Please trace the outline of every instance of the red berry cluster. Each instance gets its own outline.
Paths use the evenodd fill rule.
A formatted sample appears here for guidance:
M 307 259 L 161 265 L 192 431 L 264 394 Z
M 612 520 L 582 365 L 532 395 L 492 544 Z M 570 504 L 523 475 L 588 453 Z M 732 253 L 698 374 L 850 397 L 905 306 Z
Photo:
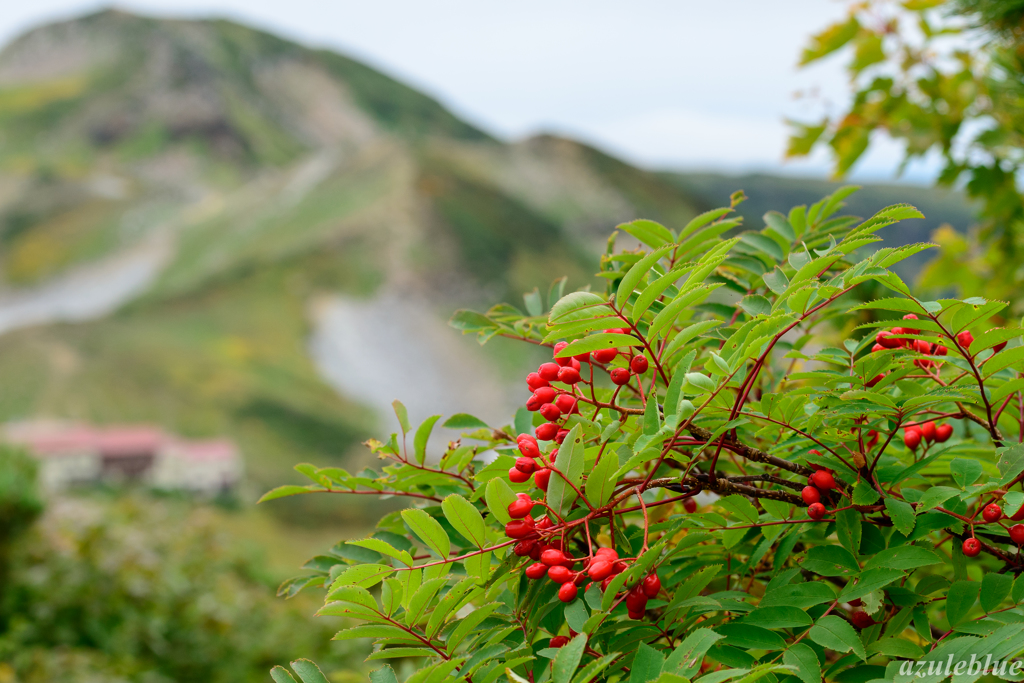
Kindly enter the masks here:
M 801 497 L 808 506 L 808 515 L 815 520 L 820 520 L 826 515 L 827 510 L 824 504 L 820 502 L 823 495 L 827 495 L 832 490 L 836 488 L 836 483 L 832 471 L 821 466 L 811 464 L 816 471 L 809 476 L 807 486 L 802 489 Z M 821 455 L 820 451 L 812 450 L 812 454 Z
M 935 442 L 942 443 L 946 441 L 952 436 L 953 430 L 952 425 L 945 423 L 937 425 L 933 420 L 915 425 L 911 425 L 905 428 L 903 440 L 906 447 L 910 450 L 915 451 L 923 440 L 927 445 Z
M 1003 510 L 999 504 L 992 502 L 982 508 L 981 515 L 985 524 L 999 524 L 1004 518 Z M 965 555 L 969 557 L 978 556 L 983 546 L 978 539 L 971 537 L 963 542 L 962 549 Z M 1024 546 L 1024 524 L 1018 523 L 1009 527 L 1008 531 L 1011 541 L 1018 546 Z M 1008 518 L 1017 522 L 1024 520 L 1024 505 L 1015 513 Z
M 921 340 L 908 339 L 903 335 L 920 335 L 920 330 L 907 327 L 895 327 L 889 330 L 880 330 L 876 335 L 872 353 L 888 349 L 906 348 L 928 356 L 947 356 L 948 348 L 943 345 Z M 936 366 L 936 362 L 928 359 L 916 359 L 913 363 L 924 370 Z M 884 373 L 877 376 L 868 382 L 868 386 L 872 387 L 885 377 Z M 919 320 L 915 314 L 908 314 L 903 317 L 904 320 Z

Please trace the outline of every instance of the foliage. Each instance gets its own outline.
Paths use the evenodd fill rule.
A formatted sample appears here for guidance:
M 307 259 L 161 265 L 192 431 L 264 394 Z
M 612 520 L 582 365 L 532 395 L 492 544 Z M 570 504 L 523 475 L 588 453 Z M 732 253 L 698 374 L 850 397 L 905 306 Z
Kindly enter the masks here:
M 893 205 L 865 221 L 836 215 L 853 188 L 845 188 L 811 206 L 765 215 L 766 228 L 720 237 L 739 228 L 731 206 L 702 214 L 677 231 L 643 219 L 619 226 L 641 246 L 618 251 L 614 234 L 599 267 L 606 291 L 563 293 L 564 280 L 525 297 L 526 313 L 505 303 L 482 314 L 459 311 L 452 324 L 483 342 L 500 335 L 554 348 L 555 359 L 527 377 L 533 394 L 511 424 L 495 429 L 468 415 L 455 415 L 443 424 L 465 430 L 437 459 L 427 452 L 437 415 L 413 429 L 400 402 L 394 403 L 402 433 L 368 443 L 383 465 L 357 473 L 303 464 L 295 468 L 313 483 L 274 489 L 263 500 L 316 492 L 405 498 L 411 507 L 382 517 L 373 536 L 340 543 L 306 565 L 308 573 L 281 586 L 287 596 L 312 586 L 327 588 L 322 615 L 344 616 L 357 624 L 337 633 L 338 640 L 374 639 L 373 660 L 409 662 L 407 681 L 680 681 L 766 680 L 784 682 L 893 680 L 903 658 L 981 655 L 1009 657 L 1024 648 L 1022 561 L 1004 523 L 981 508 L 998 500 L 1008 516 L 1022 508 L 1024 469 L 1024 352 L 1018 328 L 989 329 L 1005 303 L 983 299 L 920 301 L 889 268 L 929 245 L 871 250 L 876 230 L 919 213 L 909 205 Z M 291 667 L 305 683 L 322 681 L 312 663 L 301 661 Z M 864 284 L 889 291 L 863 304 L 853 295 Z M 372 681 L 397 681 L 396 672 L 386 666 L 371 674 Z M 296 680 L 281 666 L 272 673 L 278 683 Z
M 237 682 L 264 680 L 269 665 L 297 651 L 314 652 L 331 667 L 348 666 L 350 647 L 325 647 L 331 626 L 309 622 L 309 604 L 287 605 L 276 599 L 257 559 L 240 552 L 201 511 L 183 512 L 182 507 L 148 498 L 132 497 L 115 502 L 70 498 L 52 504 L 41 519 L 12 544 L 10 578 L 0 589 L 0 680 L 33 683 L 94 681 L 163 683 L 172 681 Z
M 923 283 L 939 289 L 957 285 L 962 292 L 1010 299 L 1020 307 L 1024 272 L 1019 266 L 1024 248 L 1024 197 L 1018 185 L 1024 129 L 1024 48 L 1021 3 L 996 0 L 909 0 L 898 4 L 873 0 L 854 4 L 848 17 L 814 36 L 802 55 L 801 64 L 810 64 L 837 53 L 846 53 L 853 97 L 848 111 L 810 123 L 795 123 L 788 154 L 802 157 L 819 145 L 831 147 L 837 176 L 848 172 L 869 147 L 875 132 L 882 132 L 906 145 L 904 165 L 914 159 L 937 154 L 944 164 L 937 182 L 944 185 L 965 184 L 968 195 L 981 201 L 981 237 L 982 248 L 956 250 L 932 265 Z

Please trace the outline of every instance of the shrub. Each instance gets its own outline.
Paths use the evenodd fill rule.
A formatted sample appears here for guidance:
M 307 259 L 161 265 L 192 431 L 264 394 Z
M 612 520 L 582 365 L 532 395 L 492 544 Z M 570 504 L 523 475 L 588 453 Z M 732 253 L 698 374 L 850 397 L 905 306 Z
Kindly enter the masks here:
M 554 358 L 526 378 L 531 393 L 512 424 L 495 429 L 464 413 L 443 423 L 465 432 L 437 458 L 427 456 L 427 441 L 438 416 L 413 429 L 400 402 L 395 404 L 402 432 L 368 446 L 382 459 L 380 471 L 297 466 L 313 483 L 276 489 L 263 499 L 315 492 L 405 497 L 410 507 L 382 517 L 372 537 L 349 541 L 306 565 L 316 570 L 283 586 L 288 595 L 310 586 L 327 587 L 323 613 L 356 621 L 336 637 L 376 641 L 371 660 L 399 660 L 410 682 L 585 681 L 783 681 L 798 683 L 911 680 L 903 660 L 1006 659 L 1024 648 L 1022 567 L 1024 450 L 1024 350 L 1016 327 L 996 326 L 1006 304 L 982 299 L 922 301 L 888 268 L 930 245 L 871 250 L 880 227 L 921 215 L 910 205 L 891 206 L 865 221 L 838 216 L 847 187 L 811 206 L 766 215 L 762 231 L 742 231 L 729 206 L 700 215 L 676 232 L 644 219 L 618 226 L 638 248 L 617 249 L 614 234 L 599 268 L 606 290 L 563 293 L 557 280 L 545 305 L 537 292 L 525 296 L 526 313 L 508 305 L 455 315 L 453 325 L 486 341 L 499 335 L 551 347 Z M 320 680 L 310 661 L 292 665 L 305 683 Z M 386 666 L 370 676 L 376 682 L 397 680 Z M 280 666 L 271 673 L 279 683 L 295 680 Z M 885 290 L 887 296 L 863 301 L 858 293 Z

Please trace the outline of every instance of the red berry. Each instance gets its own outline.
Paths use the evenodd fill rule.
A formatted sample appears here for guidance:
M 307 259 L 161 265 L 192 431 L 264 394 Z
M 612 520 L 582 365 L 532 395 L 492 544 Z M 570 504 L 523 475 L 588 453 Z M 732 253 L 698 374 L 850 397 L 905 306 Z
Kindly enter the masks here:
M 552 522 L 547 516 L 543 516 L 535 522 L 537 529 L 546 529 L 552 526 Z
M 944 356 L 948 355 L 948 349 L 945 345 L 936 344 L 933 349 L 933 355 Z
M 544 468 L 537 470 L 534 474 L 534 482 L 537 487 L 546 492 L 548 487 L 551 471 L 549 468 Z
M 820 502 L 821 497 L 820 492 L 814 485 L 810 485 L 803 488 L 801 492 L 801 497 L 806 504 L 809 505 Z
M 552 403 L 548 403 L 540 406 L 540 412 L 543 417 L 550 422 L 554 422 L 561 418 L 562 412 L 556 404 Z
M 997 503 L 992 503 L 986 506 L 985 506 L 982 512 L 982 517 L 986 523 L 994 523 L 1000 520 L 1003 515 L 1001 507 Z
M 549 566 L 564 565 L 568 559 L 566 555 L 560 550 L 552 548 L 542 552 L 540 561 Z
M 646 608 L 648 597 L 639 586 L 631 589 L 626 598 L 626 603 L 628 611 L 633 612 L 643 612 Z
M 633 373 L 641 375 L 647 371 L 649 367 L 649 363 L 647 359 L 644 355 L 640 354 L 635 356 L 630 362 L 630 368 Z
M 826 509 L 824 505 L 820 503 L 814 503 L 808 506 L 807 510 L 810 518 L 816 520 L 822 519 L 826 513 Z
M 916 450 L 920 444 L 922 437 L 921 432 L 916 428 L 908 428 L 904 430 L 904 435 L 903 440 L 906 447 L 911 450 Z
M 826 491 L 830 490 L 836 487 L 836 484 L 833 475 L 829 472 L 825 470 L 820 470 L 813 473 L 810 478 L 811 482 L 819 489 Z
M 619 556 L 616 550 L 612 548 L 608 547 L 600 547 L 595 552 L 595 557 L 606 556 L 611 561 L 617 560 Z
M 593 352 L 591 355 L 594 360 L 601 363 L 607 363 L 613 361 L 616 356 L 617 356 L 618 352 L 616 348 L 611 348 L 607 349 L 601 349 Z
M 549 386 L 548 380 L 543 379 L 536 371 L 528 374 L 526 379 L 528 387 L 532 391 L 536 391 L 536 389 Z
M 553 440 L 557 434 L 559 429 L 556 424 L 549 422 L 538 426 L 535 430 L 536 438 L 543 441 L 549 441 Z
M 943 443 L 949 439 L 952 435 L 953 431 L 952 425 L 946 423 L 936 426 L 936 433 L 935 438 L 936 442 Z
M 538 411 L 545 403 L 539 398 L 534 394 L 526 401 L 525 406 L 529 411 L 534 412 Z
M 915 335 L 920 333 L 920 330 L 908 328 L 903 328 L 903 331 L 908 334 L 912 334 Z M 916 315 L 911 313 L 903 316 L 903 320 L 917 320 L 919 319 Z
M 536 562 L 539 562 L 540 555 L 542 551 L 542 544 L 538 543 L 530 550 L 529 557 Z
M 1006 348 L 1008 342 L 1004 341 L 993 346 L 993 353 L 997 353 L 1001 351 Z
M 1016 521 L 1020 521 L 1024 520 L 1024 505 L 1019 510 L 1010 517 L 1011 520 Z
M 651 573 L 642 581 L 642 589 L 645 595 L 649 598 L 654 598 L 661 591 L 661 583 L 660 579 L 656 573 Z
M 684 500 L 684 510 L 688 513 L 695 513 L 698 507 L 697 503 L 695 499 L 691 497 Z
M 930 355 L 932 351 L 933 344 L 924 340 L 913 340 L 913 349 L 918 352 L 925 355 Z
M 868 432 L 869 439 L 867 443 L 868 447 L 872 447 L 878 444 L 880 439 L 879 431 L 873 429 Z
M 536 458 L 540 456 L 539 448 L 535 438 L 527 434 L 523 434 L 518 437 L 518 447 L 523 456 L 529 458 Z
M 532 519 L 526 518 L 524 519 L 515 519 L 506 524 L 505 529 L 506 536 L 510 538 L 519 539 L 526 538 L 536 533 Z
M 1024 544 L 1024 524 L 1015 524 L 1009 528 L 1009 534 L 1012 541 L 1019 546 Z
M 557 381 L 567 384 L 573 385 L 581 381 L 579 370 L 571 367 L 564 367 L 558 372 Z
M 919 427 L 923 438 L 929 442 L 934 442 L 936 439 L 936 424 L 932 421 L 927 421 Z
M 604 579 L 612 575 L 612 563 L 608 561 L 598 559 L 591 563 L 588 569 L 588 576 L 595 581 Z
M 529 480 L 531 474 L 522 471 L 515 466 L 509 469 L 509 478 L 512 483 L 524 483 Z
M 568 342 L 563 341 L 555 344 L 553 350 L 554 360 L 556 364 L 562 367 L 569 366 L 573 357 L 569 356 L 562 358 L 558 358 L 557 354 L 568 346 Z
M 961 348 L 969 352 L 970 347 L 974 340 L 972 333 L 968 330 L 965 330 L 956 335 L 957 341 Z
M 570 569 L 561 565 L 557 565 L 555 566 L 551 566 L 548 571 L 548 578 L 552 580 L 553 582 L 561 584 L 571 581 L 573 577 Z M 542 562 L 543 560 L 543 552 L 542 554 Z
M 573 581 L 576 586 L 582 586 L 587 583 L 587 578 L 588 578 L 586 573 L 581 571 L 582 572 L 577 572 Z
M 865 612 L 861 610 L 855 610 L 850 615 L 851 622 L 858 629 L 865 629 L 875 624 L 874 620 Z
M 529 556 L 538 543 L 533 540 L 525 540 L 527 541 L 522 541 L 516 544 L 513 551 L 515 555 L 522 557 Z
M 538 372 L 541 378 L 550 382 L 557 379 L 559 371 L 562 368 L 556 363 L 550 362 L 539 365 Z
M 569 637 L 565 636 L 555 636 L 550 640 L 549 647 L 554 648 L 561 648 L 568 644 L 570 641 Z
M 536 464 L 533 458 L 523 456 L 516 459 L 515 466 L 516 469 L 527 474 L 532 474 L 536 469 Z
M 611 582 L 614 578 L 614 575 L 610 575 L 603 580 L 601 584 L 601 591 L 607 591 L 608 588 Z
M 635 620 L 639 620 L 643 619 L 644 615 L 644 611 L 628 611 L 629 618 Z
M 875 337 L 877 345 L 889 349 L 893 349 L 901 346 L 901 342 L 895 335 L 895 330 L 890 331 L 884 330 L 880 330 Z
M 613 563 L 613 572 L 616 574 L 620 573 L 628 569 L 628 563 L 622 560 L 619 560 Z
M 981 550 L 981 543 L 975 538 L 968 538 L 963 542 L 962 549 L 965 556 L 972 557 L 977 556 Z
M 569 432 L 569 430 L 563 429 L 559 429 L 556 435 L 555 439 L 556 443 L 561 444 L 563 443 Z
M 881 380 L 885 378 L 886 373 L 882 373 L 877 375 L 866 383 L 867 388 L 872 388 L 878 384 Z
M 547 575 L 548 571 L 548 567 L 541 563 L 535 563 L 526 568 L 525 575 L 532 580 L 537 580 Z
M 575 398 L 569 394 L 564 393 L 558 396 L 554 404 L 560 411 L 566 415 L 579 412 L 577 402 Z
M 610 377 L 612 382 L 617 385 L 626 385 L 630 380 L 631 374 L 629 369 L 622 367 L 615 367 L 610 372 Z
M 563 583 L 558 592 L 558 596 L 560 601 L 567 603 L 574 601 L 578 594 L 578 588 L 573 582 Z
M 507 509 L 509 516 L 515 519 L 522 519 L 528 516 L 533 508 L 534 502 L 528 498 L 524 499 L 518 499 L 509 505 Z
M 539 399 L 543 403 L 550 403 L 554 401 L 558 393 L 553 387 L 543 387 L 536 389 L 533 395 Z
M 883 351 L 887 348 L 882 345 L 878 343 L 877 343 L 872 346 L 871 351 L 873 353 Z

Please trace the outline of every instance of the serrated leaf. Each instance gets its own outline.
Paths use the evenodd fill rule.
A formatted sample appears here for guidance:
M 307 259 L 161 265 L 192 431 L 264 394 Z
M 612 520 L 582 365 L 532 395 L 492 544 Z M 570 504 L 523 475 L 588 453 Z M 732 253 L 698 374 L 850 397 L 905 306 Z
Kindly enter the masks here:
M 804 683 L 821 683 L 822 679 L 819 660 L 811 647 L 803 643 L 797 643 L 789 647 L 783 654 L 783 664 L 793 667 L 798 678 Z
M 594 317 L 596 308 L 606 306 L 607 302 L 599 296 L 591 292 L 579 291 L 569 294 L 559 299 L 552 308 L 549 314 L 548 324 L 564 323 L 581 319 Z
M 581 633 L 560 649 L 552 665 L 552 683 L 570 683 L 573 675 L 578 667 L 586 646 L 587 636 Z
M 955 581 L 948 590 L 946 598 L 946 615 L 951 629 L 964 619 L 977 600 L 981 589 L 981 583 L 970 581 Z
M 913 507 L 907 503 L 893 498 L 884 498 L 884 504 L 887 512 L 897 530 L 905 536 L 909 536 L 913 530 L 915 525 L 916 519 Z
M 669 244 L 656 249 L 642 258 L 628 270 L 621 280 L 616 292 L 615 301 L 618 308 L 623 308 L 636 287 L 647 274 L 658 260 L 666 255 L 673 245 Z
M 479 548 L 483 548 L 486 543 L 486 527 L 482 516 L 473 504 L 458 494 L 451 494 L 442 501 L 442 509 L 446 518 L 461 535 Z
M 692 678 L 700 669 L 701 664 L 706 653 L 716 642 L 725 637 L 708 628 L 698 628 L 688 635 L 684 641 L 673 650 L 672 654 L 668 657 L 663 668 L 663 672 L 672 672 L 687 678 Z
M 903 545 L 879 551 L 865 563 L 864 569 L 883 568 L 906 570 L 942 563 L 942 558 L 932 550 L 924 547 L 912 545 Z
M 850 624 L 839 617 L 832 615 L 828 615 L 821 618 L 810 630 L 808 634 L 811 640 L 826 648 L 839 652 L 848 652 L 853 651 L 861 660 L 866 660 L 867 656 L 864 646 L 856 632 Z
M 300 659 L 290 663 L 292 668 L 299 677 L 303 683 L 330 683 L 327 679 L 317 665 L 309 659 Z
M 991 572 L 986 572 L 982 579 L 980 594 L 980 599 L 982 607 L 986 612 L 992 612 L 996 610 L 1003 601 L 1010 593 L 1013 583 L 1013 576 Z
M 449 557 L 451 546 L 448 537 L 440 523 L 422 509 L 404 509 L 401 514 L 406 523 L 419 538 L 436 554 L 443 560 Z

